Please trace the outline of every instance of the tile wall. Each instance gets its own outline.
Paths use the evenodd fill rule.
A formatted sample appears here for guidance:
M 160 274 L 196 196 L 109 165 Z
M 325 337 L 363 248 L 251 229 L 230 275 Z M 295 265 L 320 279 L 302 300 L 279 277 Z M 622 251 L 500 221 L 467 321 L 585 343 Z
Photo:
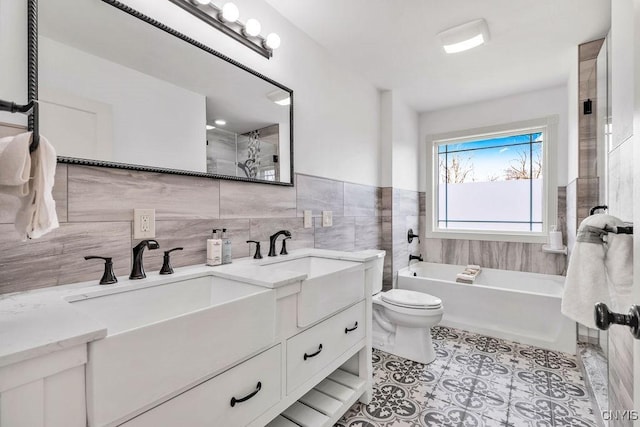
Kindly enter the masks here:
M 542 244 L 532 243 L 492 241 L 455 239 L 424 238 L 423 251 L 424 261 L 431 262 L 453 264 L 476 264 L 488 268 L 522 271 L 546 274 L 565 274 L 567 261 L 566 256 L 542 252 Z M 561 230 L 566 231 L 566 187 L 558 187 L 558 214 L 557 223 Z M 421 201 L 420 206 L 426 206 L 426 201 Z M 425 230 L 424 224 L 419 229 Z M 424 193 L 421 193 L 421 198 L 425 197 Z M 566 243 L 566 235 L 563 239 Z M 425 214 L 421 214 L 422 219 Z
M 204 263 L 206 258 L 205 242 L 213 228 L 229 228 L 233 243 L 232 252 L 236 258 L 252 255 L 254 247 L 244 242 L 249 239 L 262 241 L 262 255 L 268 254 L 268 236 L 281 229 L 289 229 L 293 236 L 286 246 L 291 249 L 307 247 L 347 250 L 382 248 L 383 221 L 381 214 L 382 188 L 297 174 L 294 188 L 156 173 L 60 164 L 57 169 L 54 193 L 61 227 L 40 239 L 21 242 L 13 226 L 13 219 L 8 213 L 15 204 L 12 198 L 0 195 L 0 294 L 75 282 L 100 279 L 103 269 L 102 262 L 83 260 L 84 255 L 113 256 L 116 275 L 128 276 L 131 266 L 131 247 L 137 242 L 132 239 L 133 208 L 156 208 L 156 237 L 162 248 L 145 253 L 145 267 L 149 272 L 161 268 L 163 251 L 181 245 L 185 250 L 172 254 L 173 267 Z M 321 210 L 333 210 L 333 227 L 322 228 L 320 220 Z M 303 210 L 313 210 L 314 221 L 313 228 L 303 229 Z

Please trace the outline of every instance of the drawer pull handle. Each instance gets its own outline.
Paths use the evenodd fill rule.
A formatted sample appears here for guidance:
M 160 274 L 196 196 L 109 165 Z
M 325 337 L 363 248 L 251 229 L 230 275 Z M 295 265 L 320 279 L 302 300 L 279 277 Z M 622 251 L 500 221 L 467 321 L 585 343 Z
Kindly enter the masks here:
M 323 348 L 322 344 L 320 344 L 318 348 L 318 351 L 312 354 L 310 354 L 304 353 L 304 359 L 305 361 L 309 358 L 317 356 L 321 352 Z
M 236 403 L 241 403 L 246 401 L 250 399 L 256 395 L 261 389 L 261 382 L 258 382 L 256 388 L 257 389 L 248 395 L 242 398 L 237 399 L 234 397 L 232 397 L 230 403 L 231 407 L 235 407 Z
M 356 330 L 358 327 L 358 323 L 356 320 L 354 327 L 352 328 L 345 328 L 345 334 L 347 334 L 349 332 Z

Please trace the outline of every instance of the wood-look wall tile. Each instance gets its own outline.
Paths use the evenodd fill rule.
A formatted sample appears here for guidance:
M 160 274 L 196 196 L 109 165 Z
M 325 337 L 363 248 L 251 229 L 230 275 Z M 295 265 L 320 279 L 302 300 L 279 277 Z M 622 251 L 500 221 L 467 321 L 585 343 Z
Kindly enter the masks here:
M 382 217 L 355 217 L 355 250 L 376 249 L 382 248 Z
M 220 218 L 262 218 L 285 217 L 296 217 L 296 191 L 294 187 L 280 186 L 251 183 L 228 181 L 220 181 Z
M 608 199 L 609 213 L 625 221 L 633 221 L 633 181 L 634 160 L 633 151 L 633 140 L 629 139 L 617 147 L 609 153 L 609 178 L 607 183 L 608 187 Z
M 531 254 L 529 244 L 520 242 L 479 241 L 470 241 L 469 248 L 469 263 L 476 264 L 489 268 L 520 271 L 531 271 Z
M 597 95 L 596 88 L 597 90 L 596 69 L 596 58 L 592 59 L 586 60 L 579 62 L 579 100 L 582 101 L 588 99 L 594 100 Z M 582 113 L 582 105 L 580 105 L 579 112 Z
M 579 141 L 579 176 L 582 178 L 592 178 L 597 176 L 597 149 L 596 145 L 597 143 L 596 138 L 592 138 L 588 139 L 586 138 Z
M 393 212 L 392 216 L 418 216 L 420 210 L 418 193 L 419 192 L 395 188 L 393 190 Z
M 442 256 L 443 255 L 442 244 L 443 239 L 433 238 L 424 238 L 423 249 L 424 247 L 423 259 L 427 262 L 440 263 L 444 263 Z
M 351 251 L 355 249 L 355 217 L 333 217 L 333 226 L 329 227 L 322 227 L 322 218 L 314 218 L 315 234 L 315 247 L 321 249 L 327 249 Z
M 442 262 L 448 264 L 466 265 L 469 264 L 470 250 L 470 240 L 442 239 Z
M 561 186 L 557 188 L 557 218 L 556 225 L 561 232 L 562 232 L 564 245 L 567 243 L 567 226 L 566 222 L 567 204 L 566 200 L 567 196 L 566 188 L 565 186 Z
M 381 200 L 381 216 L 393 216 L 393 187 L 382 187 L 381 190 L 382 199 Z
M 577 225 L 577 178 L 566 185 L 566 214 L 567 244 L 570 253 L 575 243 L 576 237 Z
M 382 219 L 382 242 L 383 246 L 392 249 L 393 245 L 393 224 L 392 217 L 388 216 L 384 216 L 380 219 Z
M 159 250 L 146 250 L 144 256 L 144 263 L 146 271 L 159 271 L 163 262 L 164 251 L 177 247 L 183 247 L 183 251 L 176 251 L 171 254 L 171 263 L 173 267 L 203 264 L 206 262 L 206 242 L 211 236 L 213 228 L 227 228 L 232 244 L 232 258 L 248 257 L 249 245 L 244 242 L 249 239 L 249 219 L 243 219 L 239 220 L 164 220 L 156 222 L 156 239 L 160 245 Z M 138 240 L 134 240 L 133 245 L 137 244 Z
M 211 179 L 159 173 L 123 170 L 119 169 L 70 165 L 68 171 L 68 220 L 76 222 L 85 221 L 132 221 L 134 208 L 155 208 L 157 220 L 192 219 L 211 219 L 219 217 L 219 181 Z
M 344 216 L 345 195 L 344 182 L 329 179 L 297 174 L 296 177 L 297 202 L 297 216 L 303 217 L 303 210 L 311 210 L 314 217 L 320 216 L 322 211 L 332 211 L 334 217 L 339 216 Z
M 392 254 L 388 251 L 385 257 L 383 271 L 383 291 L 387 291 L 393 287 L 392 257 Z
M 609 410 L 616 411 L 627 411 L 634 406 L 633 397 L 635 392 L 633 383 L 634 373 L 633 360 L 634 356 L 633 343 L 633 336 L 624 328 L 611 328 L 609 331 L 608 340 L 609 356 L 608 354 L 609 370 Z M 632 426 L 632 421 L 626 420 L 613 420 L 608 424 L 612 427 L 623 426 Z
M 604 38 L 584 43 L 579 45 L 579 61 L 598 58 L 597 57 L 604 42 Z
M 590 209 L 595 206 L 600 204 L 598 195 L 599 193 L 599 178 L 578 178 L 576 190 L 577 198 L 577 222 L 578 226 L 589 214 Z
M 532 244 L 528 244 L 530 252 L 531 262 L 531 268 L 527 271 L 544 274 L 562 275 L 566 274 L 567 258 L 564 254 L 555 254 L 543 252 L 542 249 L 543 244 Z
M 379 216 L 381 212 L 381 206 L 382 190 L 378 187 L 348 183 L 344 183 L 344 216 L 365 217 L 370 217 Z
M 419 215 L 421 216 L 425 216 L 426 214 L 427 205 L 426 198 L 426 193 L 424 192 L 420 192 L 418 193 L 419 203 Z
M 115 272 L 118 277 L 130 274 L 131 250 L 131 224 L 127 222 L 102 222 L 100 223 L 64 223 L 57 229 L 39 239 L 21 242 L 11 224 L 0 225 L 0 233 L 3 237 L 0 241 L 0 293 L 13 292 L 77 282 L 99 280 L 104 270 L 104 263 L 98 260 L 85 261 L 83 257 L 89 255 L 107 256 L 113 258 Z
M 281 230 L 287 230 L 291 232 L 292 236 L 286 243 L 288 249 L 310 248 L 314 247 L 314 228 L 303 228 L 303 218 L 292 217 L 294 218 L 272 218 L 250 219 L 250 239 L 260 241 L 262 250 L 262 256 L 267 257 L 269 250 L 269 237 L 277 232 Z M 281 249 L 281 243 L 283 236 L 278 238 L 276 250 L 279 253 Z
M 56 203 L 56 211 L 59 223 L 67 222 L 67 164 L 57 164 L 54 185 L 52 192 L 53 197 Z M 0 224 L 13 224 L 15 220 L 15 215 L 20 206 L 20 200 L 16 197 L 0 194 Z

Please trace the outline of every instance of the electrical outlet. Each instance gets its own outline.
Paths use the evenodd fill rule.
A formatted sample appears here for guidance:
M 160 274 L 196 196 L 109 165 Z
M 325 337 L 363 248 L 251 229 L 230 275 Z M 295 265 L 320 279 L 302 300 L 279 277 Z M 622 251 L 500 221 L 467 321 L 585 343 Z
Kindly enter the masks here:
M 325 227 L 331 227 L 332 225 L 332 211 L 322 211 L 322 226 Z
M 312 211 L 310 210 L 304 210 L 303 213 L 303 227 L 306 228 L 312 228 Z
M 134 209 L 134 222 L 133 226 L 134 230 L 133 237 L 135 239 L 140 239 L 155 238 L 155 209 Z

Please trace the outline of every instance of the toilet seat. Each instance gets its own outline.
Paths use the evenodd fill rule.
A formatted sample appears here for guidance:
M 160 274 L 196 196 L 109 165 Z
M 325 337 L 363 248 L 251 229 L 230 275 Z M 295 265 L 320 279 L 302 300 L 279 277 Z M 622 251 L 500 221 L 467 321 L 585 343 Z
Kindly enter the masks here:
M 393 289 L 382 293 L 380 295 L 381 300 L 389 304 L 405 308 L 429 310 L 438 309 L 442 307 L 442 300 L 434 296 L 425 293 L 402 289 Z

